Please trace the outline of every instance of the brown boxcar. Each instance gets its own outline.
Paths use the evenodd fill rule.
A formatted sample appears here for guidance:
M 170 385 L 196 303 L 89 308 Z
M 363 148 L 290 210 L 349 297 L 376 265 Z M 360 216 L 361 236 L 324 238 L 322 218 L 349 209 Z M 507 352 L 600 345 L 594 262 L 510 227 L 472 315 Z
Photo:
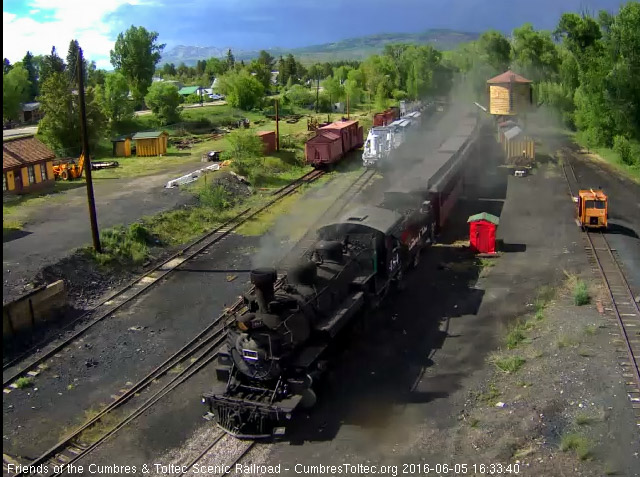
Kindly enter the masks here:
M 340 135 L 342 142 L 342 152 L 343 154 L 355 148 L 360 147 L 363 143 L 363 129 L 359 126 L 359 122 L 356 120 L 348 120 L 344 121 L 337 121 L 321 128 L 317 131 L 321 132 L 330 130 L 337 133 Z
M 263 142 L 263 150 L 265 155 L 268 155 L 276 150 L 276 135 L 275 131 L 259 131 L 257 134 Z
M 334 163 L 340 159 L 343 155 L 342 140 L 341 135 L 337 132 L 328 130 L 322 131 L 319 130 L 317 136 L 309 140 L 305 144 L 305 158 L 307 163 L 317 167 Z

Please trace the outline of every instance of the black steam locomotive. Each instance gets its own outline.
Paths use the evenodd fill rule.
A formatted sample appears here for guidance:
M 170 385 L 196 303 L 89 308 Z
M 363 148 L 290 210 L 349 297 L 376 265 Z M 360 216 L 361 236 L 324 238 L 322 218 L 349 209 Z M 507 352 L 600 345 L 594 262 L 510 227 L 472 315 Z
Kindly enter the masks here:
M 364 307 L 374 307 L 402 276 L 410 264 L 408 247 L 402 241 L 403 229 L 407 224 L 406 217 L 396 212 L 378 207 L 360 207 L 337 222 L 318 229 L 318 240 L 309 257 L 288 272 L 286 278 L 279 280 L 274 269 L 255 269 L 250 273 L 254 291 L 243 297 L 245 306 L 242 312 L 236 315 L 227 332 L 227 339 L 217 363 L 217 385 L 212 392 L 204 395 L 203 402 L 209 406 L 208 416 L 227 432 L 242 438 L 262 438 L 284 433 L 284 424 L 297 407 L 307 408 L 315 404 L 316 398 L 313 385 L 325 370 L 330 347 L 340 332 L 352 325 L 355 317 Z

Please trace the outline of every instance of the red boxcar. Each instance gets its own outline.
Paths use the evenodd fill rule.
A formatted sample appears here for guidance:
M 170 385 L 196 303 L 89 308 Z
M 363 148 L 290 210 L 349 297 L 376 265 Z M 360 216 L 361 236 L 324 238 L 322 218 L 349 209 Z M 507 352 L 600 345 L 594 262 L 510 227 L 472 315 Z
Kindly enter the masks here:
M 345 121 L 337 121 L 321 128 L 317 131 L 321 132 L 330 130 L 337 133 L 341 136 L 342 142 L 343 154 L 355 148 L 360 147 L 363 143 L 363 129 L 359 126 L 359 122 L 356 120 L 347 120 Z
M 257 134 L 263 142 L 263 148 L 264 154 L 268 155 L 276 150 L 276 136 L 275 131 L 259 131 Z
M 395 120 L 400 118 L 400 112 L 399 108 L 395 107 L 391 107 L 383 112 L 374 114 L 373 123 L 373 127 L 382 126 L 387 126 Z
M 363 128 L 359 125 L 358 121 L 352 120 L 334 122 L 320 128 L 316 132 L 316 136 L 305 143 L 305 152 L 306 162 L 315 166 L 320 166 L 335 163 L 340 159 L 348 152 L 363 145 Z
M 316 136 L 305 143 L 305 157 L 307 163 L 317 167 L 333 163 L 342 157 L 343 153 L 341 136 L 336 132 L 329 131 L 319 132 Z

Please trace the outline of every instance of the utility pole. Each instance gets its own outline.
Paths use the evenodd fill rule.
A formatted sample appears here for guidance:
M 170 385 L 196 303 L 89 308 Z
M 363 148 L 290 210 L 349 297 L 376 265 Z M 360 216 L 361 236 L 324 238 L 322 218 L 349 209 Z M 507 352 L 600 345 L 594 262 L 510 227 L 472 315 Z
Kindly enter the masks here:
M 276 127 L 276 150 L 279 151 L 280 149 L 279 125 L 279 112 L 278 103 L 279 103 L 278 99 L 275 99 L 275 107 Z
M 315 111 L 317 115 L 318 113 L 319 109 L 319 84 L 320 78 L 319 73 L 317 79 L 316 98 L 316 106 Z
M 78 87 L 81 121 L 81 127 L 83 147 L 83 152 L 85 165 L 86 183 L 90 222 L 94 249 L 98 253 L 102 252 L 99 234 L 94 196 L 90 155 L 86 115 L 83 69 L 83 58 L 82 49 L 79 47 L 78 54 L 77 67 Z
M 349 95 L 347 92 L 346 97 L 346 101 L 347 115 L 347 119 L 350 119 L 349 100 Z

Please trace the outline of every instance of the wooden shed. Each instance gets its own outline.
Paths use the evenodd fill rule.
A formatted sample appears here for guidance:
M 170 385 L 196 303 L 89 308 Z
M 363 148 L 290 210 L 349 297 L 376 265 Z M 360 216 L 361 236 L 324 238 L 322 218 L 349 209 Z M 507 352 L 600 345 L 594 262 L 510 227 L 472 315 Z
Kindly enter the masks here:
M 158 156 L 167 153 L 168 133 L 163 131 L 153 131 L 151 132 L 140 132 L 135 134 L 132 138 L 136 143 L 136 156 L 141 157 Z
M 530 161 L 535 160 L 535 144 L 534 139 L 527 135 L 525 133 L 518 125 L 509 129 L 504 132 L 504 139 L 503 146 L 507 162 L 513 162 L 514 159 L 519 158 L 524 158 Z
M 113 150 L 112 155 L 116 157 L 131 157 L 131 136 L 120 136 L 112 139 Z
M 33 136 L 3 140 L 3 192 L 7 192 L 20 194 L 52 185 L 54 184 L 53 161 L 55 153 Z
M 509 70 L 487 81 L 487 85 L 489 97 L 489 110 L 490 114 L 500 116 L 512 116 L 525 113 L 530 109 L 533 102 L 532 81 L 510 70 Z
M 276 150 L 276 135 L 275 131 L 258 131 L 257 135 L 263 143 L 263 151 L 265 155 L 269 155 Z
M 470 225 L 470 246 L 471 250 L 477 253 L 496 253 L 496 230 L 499 223 L 499 218 L 489 213 L 479 213 L 468 218 L 468 222 Z

